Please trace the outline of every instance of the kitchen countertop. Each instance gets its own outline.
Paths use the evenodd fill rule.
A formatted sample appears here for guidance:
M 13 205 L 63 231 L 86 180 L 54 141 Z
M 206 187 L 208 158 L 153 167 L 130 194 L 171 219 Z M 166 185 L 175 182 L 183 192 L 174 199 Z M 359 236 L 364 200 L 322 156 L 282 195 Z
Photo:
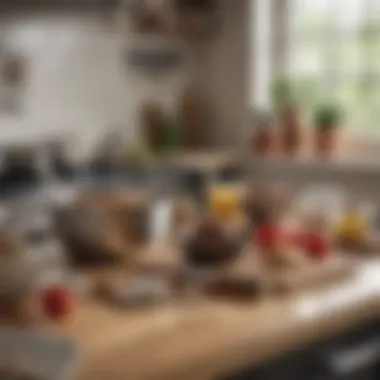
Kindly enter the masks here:
M 86 300 L 81 303 L 73 320 L 53 330 L 77 340 L 81 354 L 78 379 L 101 379 L 105 378 L 143 380 L 195 380 L 212 379 L 253 363 L 258 363 L 297 348 L 334 336 L 355 325 L 380 317 L 380 259 L 358 264 L 357 272 L 349 279 L 315 290 L 304 291 L 281 296 L 270 296 L 248 303 L 230 302 L 191 297 L 145 310 L 135 311 L 122 311 L 105 307 L 94 300 Z

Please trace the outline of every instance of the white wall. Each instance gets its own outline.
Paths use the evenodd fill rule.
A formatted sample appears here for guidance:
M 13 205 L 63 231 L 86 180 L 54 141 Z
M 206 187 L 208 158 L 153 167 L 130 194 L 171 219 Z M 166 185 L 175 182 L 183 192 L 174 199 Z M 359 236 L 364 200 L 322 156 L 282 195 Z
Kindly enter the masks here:
M 127 138 L 134 139 L 138 134 L 136 116 L 137 106 L 142 99 L 155 97 L 161 100 L 166 107 L 171 108 L 186 77 L 185 68 L 167 78 L 152 80 L 139 76 L 125 65 L 122 59 L 123 48 L 137 43 L 125 30 L 114 26 L 108 26 L 93 18 L 67 17 L 63 18 L 30 19 L 12 23 L 6 39 L 16 51 L 22 50 L 30 63 L 30 75 L 24 95 L 24 112 L 17 116 L 0 115 L 0 141 L 6 138 L 15 138 L 20 135 L 28 135 L 35 136 L 40 133 L 62 131 L 72 133 L 73 155 L 85 156 L 102 131 L 114 125 L 123 126 Z
M 6 135 L 25 134 L 34 135 L 48 131 L 74 131 L 73 155 L 85 156 L 102 131 L 113 125 L 122 125 L 127 136 L 132 139 L 138 136 L 136 117 L 136 109 L 142 99 L 153 97 L 160 99 L 168 109 L 172 108 L 180 90 L 191 72 L 191 77 L 208 95 L 214 111 L 214 117 L 208 131 L 210 144 L 228 147 L 240 147 L 244 142 L 247 134 L 248 94 L 250 78 L 248 74 L 254 62 L 250 60 L 249 26 L 250 22 L 249 6 L 255 0 L 220 0 L 220 27 L 217 35 L 205 41 L 198 42 L 186 48 L 188 56 L 187 63 L 180 71 L 168 77 L 153 81 L 138 76 L 123 63 L 121 56 L 123 47 L 139 43 L 131 34 L 120 28 L 107 26 L 92 18 L 74 17 L 23 20 L 13 25 L 8 38 L 16 48 L 22 48 L 30 60 L 30 79 L 25 92 L 25 112 L 19 117 L 5 117 L 0 115 L 0 142 Z

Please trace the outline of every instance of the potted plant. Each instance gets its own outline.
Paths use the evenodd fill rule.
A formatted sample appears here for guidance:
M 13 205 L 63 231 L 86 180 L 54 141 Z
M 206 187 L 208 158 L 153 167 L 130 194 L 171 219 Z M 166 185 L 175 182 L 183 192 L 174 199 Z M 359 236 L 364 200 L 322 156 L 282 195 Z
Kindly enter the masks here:
M 337 130 L 340 125 L 342 117 L 342 113 L 340 108 L 334 105 L 320 105 L 316 110 L 314 118 L 315 132 L 315 150 L 318 155 L 324 157 L 330 156 L 334 151 L 336 147 L 337 139 Z
M 272 96 L 272 104 L 276 111 L 280 129 L 280 142 L 282 151 L 286 154 L 293 155 L 298 152 L 302 143 L 302 128 L 303 130 L 302 119 L 299 104 L 297 100 L 296 92 L 290 80 L 285 77 L 279 77 L 273 81 L 271 90 Z
M 284 76 L 279 76 L 274 78 L 271 84 L 270 93 L 272 105 L 274 109 L 278 110 L 287 105 L 294 102 L 295 98 L 294 90 L 292 85 L 290 79 Z

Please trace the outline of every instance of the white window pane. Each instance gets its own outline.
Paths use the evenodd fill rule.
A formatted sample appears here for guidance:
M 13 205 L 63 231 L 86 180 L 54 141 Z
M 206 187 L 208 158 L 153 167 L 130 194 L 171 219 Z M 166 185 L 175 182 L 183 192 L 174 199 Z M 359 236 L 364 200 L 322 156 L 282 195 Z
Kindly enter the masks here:
M 329 0 L 296 0 L 296 7 L 302 11 L 316 14 L 317 13 L 324 13 L 329 10 L 333 1 Z
M 335 9 L 339 17 L 337 17 L 337 22 L 344 30 L 353 28 L 358 27 L 363 17 L 363 13 L 365 8 L 364 3 L 367 0 L 332 0 L 331 3 L 335 3 L 336 8 Z
M 318 50 L 303 48 L 305 49 L 295 51 L 293 57 L 291 67 L 292 72 L 303 74 L 311 74 L 317 75 L 321 70 L 321 60 L 320 55 Z
M 363 57 L 361 49 L 359 45 L 356 40 L 356 36 L 349 34 L 342 42 L 337 48 L 340 62 L 341 62 L 341 69 L 344 75 L 351 75 L 355 74 L 359 72 L 363 66 Z
M 253 95 L 254 103 L 258 106 L 265 108 L 269 106 L 269 96 L 268 89 L 270 80 L 271 72 L 271 25 L 270 21 L 271 17 L 271 0 L 256 0 L 254 8 L 253 6 L 254 18 L 254 29 L 253 33 L 255 37 L 254 45 L 255 45 L 254 53 L 255 73 Z
M 366 12 L 367 13 L 366 16 L 369 20 L 375 21 L 375 22 L 380 20 L 380 2 L 377 0 L 365 0 L 367 1 Z
M 344 107 L 349 125 L 356 129 L 362 128 L 367 130 L 378 129 L 380 134 L 380 129 L 377 125 L 380 118 L 380 0 L 290 0 L 296 9 L 291 20 L 292 41 L 289 47 L 289 66 L 292 77 L 296 78 L 305 74 L 311 75 L 317 82 L 316 90 L 320 99 L 336 101 Z

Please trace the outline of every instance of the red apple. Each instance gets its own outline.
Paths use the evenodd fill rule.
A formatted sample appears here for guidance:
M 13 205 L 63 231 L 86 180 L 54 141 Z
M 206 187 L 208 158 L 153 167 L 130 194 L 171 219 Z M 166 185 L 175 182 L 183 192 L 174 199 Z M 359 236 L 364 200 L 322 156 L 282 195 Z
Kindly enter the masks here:
M 314 233 L 306 233 L 303 237 L 303 248 L 308 256 L 314 259 L 321 260 L 325 259 L 331 255 L 331 247 L 329 241 L 322 235 Z
M 282 241 L 284 237 L 284 233 L 282 229 L 278 225 L 272 224 L 266 224 L 259 227 L 255 230 L 253 239 L 256 244 L 262 249 L 271 249 L 276 247 Z
M 59 320 L 63 319 L 72 313 L 74 305 L 72 293 L 66 288 L 62 286 L 54 286 L 44 290 L 42 294 L 42 301 L 43 309 L 47 316 L 55 320 Z

